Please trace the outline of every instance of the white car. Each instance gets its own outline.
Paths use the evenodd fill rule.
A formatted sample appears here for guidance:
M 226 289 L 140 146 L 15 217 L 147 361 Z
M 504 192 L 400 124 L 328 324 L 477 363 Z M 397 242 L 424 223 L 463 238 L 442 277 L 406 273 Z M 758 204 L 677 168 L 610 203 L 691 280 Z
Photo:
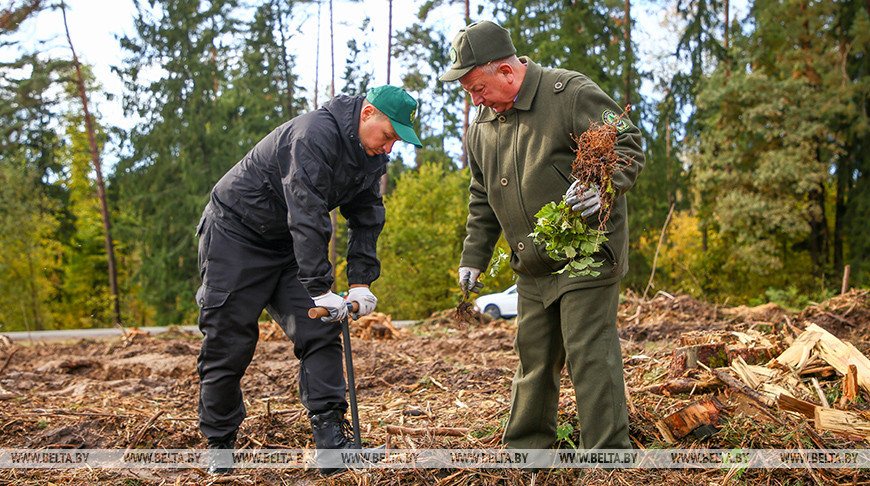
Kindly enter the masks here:
M 494 319 L 517 316 L 517 303 L 518 299 L 517 288 L 516 284 L 501 292 L 483 295 L 477 298 L 474 302 L 474 311 L 485 313 Z

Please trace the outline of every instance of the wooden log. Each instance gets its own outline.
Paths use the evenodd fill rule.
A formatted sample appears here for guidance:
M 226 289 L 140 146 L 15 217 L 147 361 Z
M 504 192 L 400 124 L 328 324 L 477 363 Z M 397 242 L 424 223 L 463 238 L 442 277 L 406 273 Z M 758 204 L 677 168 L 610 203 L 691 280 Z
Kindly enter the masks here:
M 857 412 L 839 410 L 830 408 L 816 407 L 815 412 L 815 425 L 817 430 L 822 431 L 829 431 L 857 435 L 863 437 L 870 437 L 870 421 L 863 415 Z
M 799 399 L 793 397 L 785 394 L 780 394 L 778 398 L 778 405 L 780 410 L 797 413 L 811 419 L 815 419 L 815 410 L 818 406 L 814 403 Z
M 716 399 L 711 397 L 691 404 L 676 412 L 656 422 L 656 426 L 666 441 L 672 444 L 677 442 L 677 440 L 688 435 L 697 429 L 706 425 L 715 427 L 719 423 L 720 411 L 723 407 Z
M 662 383 L 652 385 L 632 391 L 637 392 L 647 392 L 657 394 L 670 395 L 674 394 L 689 393 L 694 389 L 700 388 L 706 386 L 705 384 L 690 378 L 678 378 Z

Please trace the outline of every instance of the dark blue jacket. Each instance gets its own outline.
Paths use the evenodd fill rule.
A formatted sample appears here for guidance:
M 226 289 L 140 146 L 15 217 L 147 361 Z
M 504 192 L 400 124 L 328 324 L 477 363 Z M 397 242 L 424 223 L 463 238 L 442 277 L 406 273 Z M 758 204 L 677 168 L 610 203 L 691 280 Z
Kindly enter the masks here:
M 363 96 L 341 96 L 334 98 L 318 110 L 301 115 L 281 125 L 264 138 L 216 184 L 211 195 L 210 208 L 217 220 L 251 236 L 251 243 L 292 251 L 299 266 L 298 277 L 312 297 L 328 292 L 334 280 L 328 256 L 328 247 L 332 230 L 329 212 L 338 207 L 348 223 L 347 275 L 349 284 L 369 284 L 379 277 L 380 264 L 376 256 L 376 242 L 385 222 L 385 212 L 380 194 L 380 178 L 385 172 L 388 159 L 386 155 L 367 156 L 358 138 L 359 120 Z

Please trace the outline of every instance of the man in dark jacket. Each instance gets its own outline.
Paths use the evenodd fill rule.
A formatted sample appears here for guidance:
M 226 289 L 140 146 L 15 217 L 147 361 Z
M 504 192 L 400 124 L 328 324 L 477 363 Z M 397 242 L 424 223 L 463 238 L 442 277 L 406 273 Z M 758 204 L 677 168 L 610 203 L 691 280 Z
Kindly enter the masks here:
M 347 316 L 349 301 L 360 304 L 354 318 L 373 312 L 377 300 L 368 287 L 381 273 L 375 247 L 386 217 L 379 188 L 393 144 L 399 139 L 420 146 L 420 141 L 412 128 L 417 102 L 403 90 L 389 85 L 371 89 L 366 96 L 337 96 L 321 108 L 287 121 L 264 138 L 215 185 L 196 232 L 199 236 L 199 265 L 202 283 L 195 296 L 200 308 L 199 327 L 204 336 L 197 366 L 200 379 L 199 413 L 200 427 L 211 449 L 233 449 L 239 427 L 246 413 L 239 383 L 253 356 L 258 339 L 258 319 L 264 307 L 294 343 L 294 354 L 300 361 L 298 380 L 301 402 L 307 408 L 318 450 L 352 447 L 344 431 L 346 406 L 339 321 Z M 348 224 L 347 275 L 350 288 L 346 300 L 331 291 L 334 279 L 327 253 L 332 230 L 329 211 L 339 207 Z M 331 314 L 322 321 L 310 319 L 307 312 L 313 306 L 325 307 Z M 230 472 L 226 464 L 211 463 L 211 472 Z
M 518 57 L 508 31 L 486 20 L 466 26 L 455 37 L 450 52 L 453 63 L 441 81 L 458 81 L 478 107 L 477 116 L 467 131 L 466 144 L 471 175 L 469 213 L 459 271 L 460 286 L 465 290 L 474 286 L 481 270 L 487 267 L 500 232 L 511 246 L 511 265 L 518 277 L 518 315 L 515 348 L 520 360 L 512 386 L 510 415 L 502 438 L 508 447 L 523 449 L 548 449 L 556 441 L 560 374 L 565 364 L 575 389 L 582 447 L 593 449 L 630 449 L 621 352 L 616 323 L 620 281 L 627 271 L 628 241 L 626 192 L 632 187 L 644 162 L 639 131 L 628 119 L 619 117 L 623 110 L 589 78 L 571 70 L 543 68 L 526 57 Z M 613 175 L 614 202 L 605 228 L 607 240 L 593 256 L 598 276 L 571 277 L 569 272 L 556 274 L 567 262 L 550 259 L 543 245 L 536 244 L 532 236 L 536 220 L 535 214 L 546 204 L 568 196 L 567 202 L 585 218 L 599 210 L 601 196 L 589 187 L 577 194 L 570 180 L 576 145 L 571 136 L 581 136 L 593 122 L 610 123 L 618 132 L 615 148 L 621 169 Z

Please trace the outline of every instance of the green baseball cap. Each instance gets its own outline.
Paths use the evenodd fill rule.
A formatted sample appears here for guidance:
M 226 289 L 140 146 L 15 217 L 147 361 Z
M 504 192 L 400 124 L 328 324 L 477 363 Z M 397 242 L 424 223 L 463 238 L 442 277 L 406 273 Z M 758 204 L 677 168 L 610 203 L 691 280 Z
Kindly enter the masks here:
M 459 31 L 452 43 L 449 54 L 452 64 L 449 70 L 439 78 L 442 82 L 459 80 L 475 67 L 485 65 L 492 61 L 502 59 L 516 54 L 516 50 L 511 40 L 510 35 L 504 28 L 490 21 L 480 21 L 468 25 Z
M 396 133 L 402 140 L 422 148 L 422 143 L 412 127 L 418 104 L 416 100 L 403 89 L 389 85 L 369 89 L 365 99 L 388 117 Z

